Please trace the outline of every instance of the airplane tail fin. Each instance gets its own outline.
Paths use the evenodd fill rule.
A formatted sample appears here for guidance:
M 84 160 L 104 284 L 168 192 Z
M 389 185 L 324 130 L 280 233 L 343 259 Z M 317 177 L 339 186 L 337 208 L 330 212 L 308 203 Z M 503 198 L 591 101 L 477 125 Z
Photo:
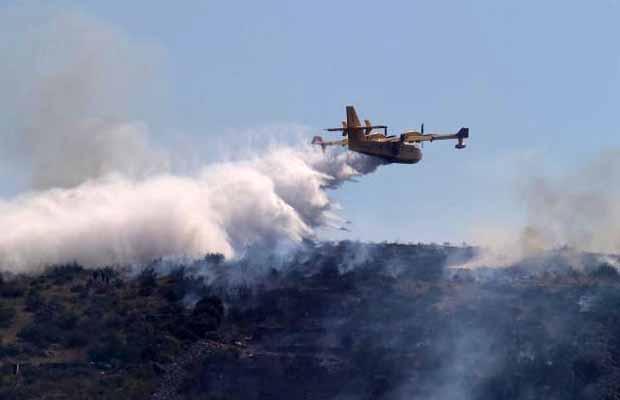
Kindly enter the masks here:
M 346 106 L 347 127 L 347 131 L 350 145 L 355 145 L 355 143 L 364 140 L 364 130 L 361 124 L 358 116 L 353 106 Z
M 314 136 L 312 140 L 311 144 L 316 145 L 322 144 L 323 142 L 323 140 L 321 136 Z
M 457 133 L 457 137 L 460 138 L 469 138 L 469 128 L 461 128 Z
M 355 128 L 360 127 L 362 126 L 356 112 L 355 108 L 352 106 L 346 106 L 347 126 L 349 128 Z
M 458 142 L 455 146 L 455 148 L 460 149 L 462 149 L 466 147 L 464 143 L 464 139 L 469 138 L 469 129 L 467 128 L 462 128 L 457 132 L 456 137 L 458 140 Z
M 329 128 L 324 130 L 332 132 L 336 131 L 341 132 L 343 136 L 348 136 L 347 140 L 349 145 L 354 144 L 365 139 L 365 131 L 369 131 L 373 128 L 387 128 L 383 126 L 372 126 L 368 120 L 366 126 L 362 126 L 359 118 L 353 106 L 346 106 L 346 121 L 342 121 L 342 128 Z M 314 140 L 320 140 L 316 136 Z M 318 141 L 313 144 L 320 144 Z

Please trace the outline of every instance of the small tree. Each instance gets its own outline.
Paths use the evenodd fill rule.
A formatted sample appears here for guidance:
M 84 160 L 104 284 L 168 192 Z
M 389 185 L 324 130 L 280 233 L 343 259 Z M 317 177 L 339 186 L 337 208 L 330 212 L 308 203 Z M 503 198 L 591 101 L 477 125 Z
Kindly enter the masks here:
M 7 304 L 0 304 L 0 328 L 5 328 L 9 327 L 12 323 L 16 315 L 15 308 Z
M 200 336 L 204 335 L 206 332 L 213 331 L 218 329 L 224 317 L 224 307 L 222 302 L 218 297 L 212 296 L 207 296 L 197 302 L 191 317 L 191 328 L 194 333 Z

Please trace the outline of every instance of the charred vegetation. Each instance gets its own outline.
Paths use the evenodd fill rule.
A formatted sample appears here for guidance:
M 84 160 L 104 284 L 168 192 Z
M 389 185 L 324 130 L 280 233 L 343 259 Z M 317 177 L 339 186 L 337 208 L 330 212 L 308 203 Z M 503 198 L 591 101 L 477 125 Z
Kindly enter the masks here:
M 189 399 L 271 399 L 275 398 L 444 399 L 603 399 L 620 397 L 620 280 L 613 264 L 594 255 L 581 255 L 577 267 L 573 255 L 552 254 L 537 261 L 525 261 L 510 268 L 467 270 L 456 268 L 474 254 L 471 248 L 429 245 L 339 243 L 310 244 L 283 261 L 270 258 L 230 262 L 215 254 L 189 264 L 157 260 L 139 271 L 108 268 L 89 270 L 75 264 L 48 268 L 43 274 L 6 276 L 0 282 L 0 399 L 68 398 Z M 258 271 L 247 279 L 246 270 Z

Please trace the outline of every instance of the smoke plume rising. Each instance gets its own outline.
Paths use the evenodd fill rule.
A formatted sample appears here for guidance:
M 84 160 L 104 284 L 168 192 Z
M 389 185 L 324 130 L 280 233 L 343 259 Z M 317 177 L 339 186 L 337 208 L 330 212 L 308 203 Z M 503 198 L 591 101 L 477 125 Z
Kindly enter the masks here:
M 482 229 L 475 233 L 476 241 L 485 247 L 478 259 L 471 262 L 468 266 L 497 266 L 510 265 L 525 258 L 540 255 L 547 250 L 567 247 L 573 250 L 586 252 L 620 254 L 620 188 L 617 184 L 620 180 L 620 150 L 609 150 L 599 153 L 595 159 L 583 162 L 572 171 L 560 176 L 531 175 L 522 178 L 518 185 L 520 203 L 526 207 L 526 223 L 522 228 L 510 227 L 499 229 Z
M 147 86 L 156 86 L 153 70 L 158 63 L 149 46 L 131 40 L 121 32 L 97 20 L 79 13 L 55 12 L 36 17 L 37 13 L 24 6 L 0 12 L 0 23 L 8 28 L 0 41 L 0 52 L 4 61 L 0 67 L 4 90 L 0 100 L 4 125 L 2 132 L 2 157 L 17 165 L 31 176 L 31 187 L 35 189 L 76 186 L 87 180 L 117 171 L 131 177 L 140 177 L 166 169 L 168 162 L 166 155 L 149 143 L 147 125 L 131 117 L 140 110 L 148 93 Z
M 588 162 L 576 171 L 566 176 L 554 179 L 537 177 L 532 179 L 524 186 L 523 195 L 527 205 L 528 217 L 528 226 L 530 237 L 535 236 L 535 242 L 543 247 L 567 246 L 585 251 L 600 252 L 620 252 L 620 192 L 618 184 L 620 180 L 620 151 L 611 150 L 600 153 L 597 158 Z

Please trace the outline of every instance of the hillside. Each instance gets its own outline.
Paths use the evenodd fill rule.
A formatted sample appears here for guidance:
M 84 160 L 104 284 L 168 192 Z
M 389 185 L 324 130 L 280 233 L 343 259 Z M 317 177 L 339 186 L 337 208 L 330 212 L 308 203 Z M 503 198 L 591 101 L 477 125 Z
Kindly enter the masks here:
M 508 268 L 468 270 L 445 267 L 470 257 L 474 249 L 428 245 L 338 243 L 310 244 L 285 260 L 271 256 L 249 255 L 241 261 L 228 262 L 218 255 L 209 255 L 203 260 L 185 263 L 160 260 L 142 269 L 85 269 L 77 265 L 55 266 L 38 275 L 4 276 L 0 285 L 0 399 L 405 399 L 620 399 L 620 279 L 616 270 L 597 256 L 558 252 Z

